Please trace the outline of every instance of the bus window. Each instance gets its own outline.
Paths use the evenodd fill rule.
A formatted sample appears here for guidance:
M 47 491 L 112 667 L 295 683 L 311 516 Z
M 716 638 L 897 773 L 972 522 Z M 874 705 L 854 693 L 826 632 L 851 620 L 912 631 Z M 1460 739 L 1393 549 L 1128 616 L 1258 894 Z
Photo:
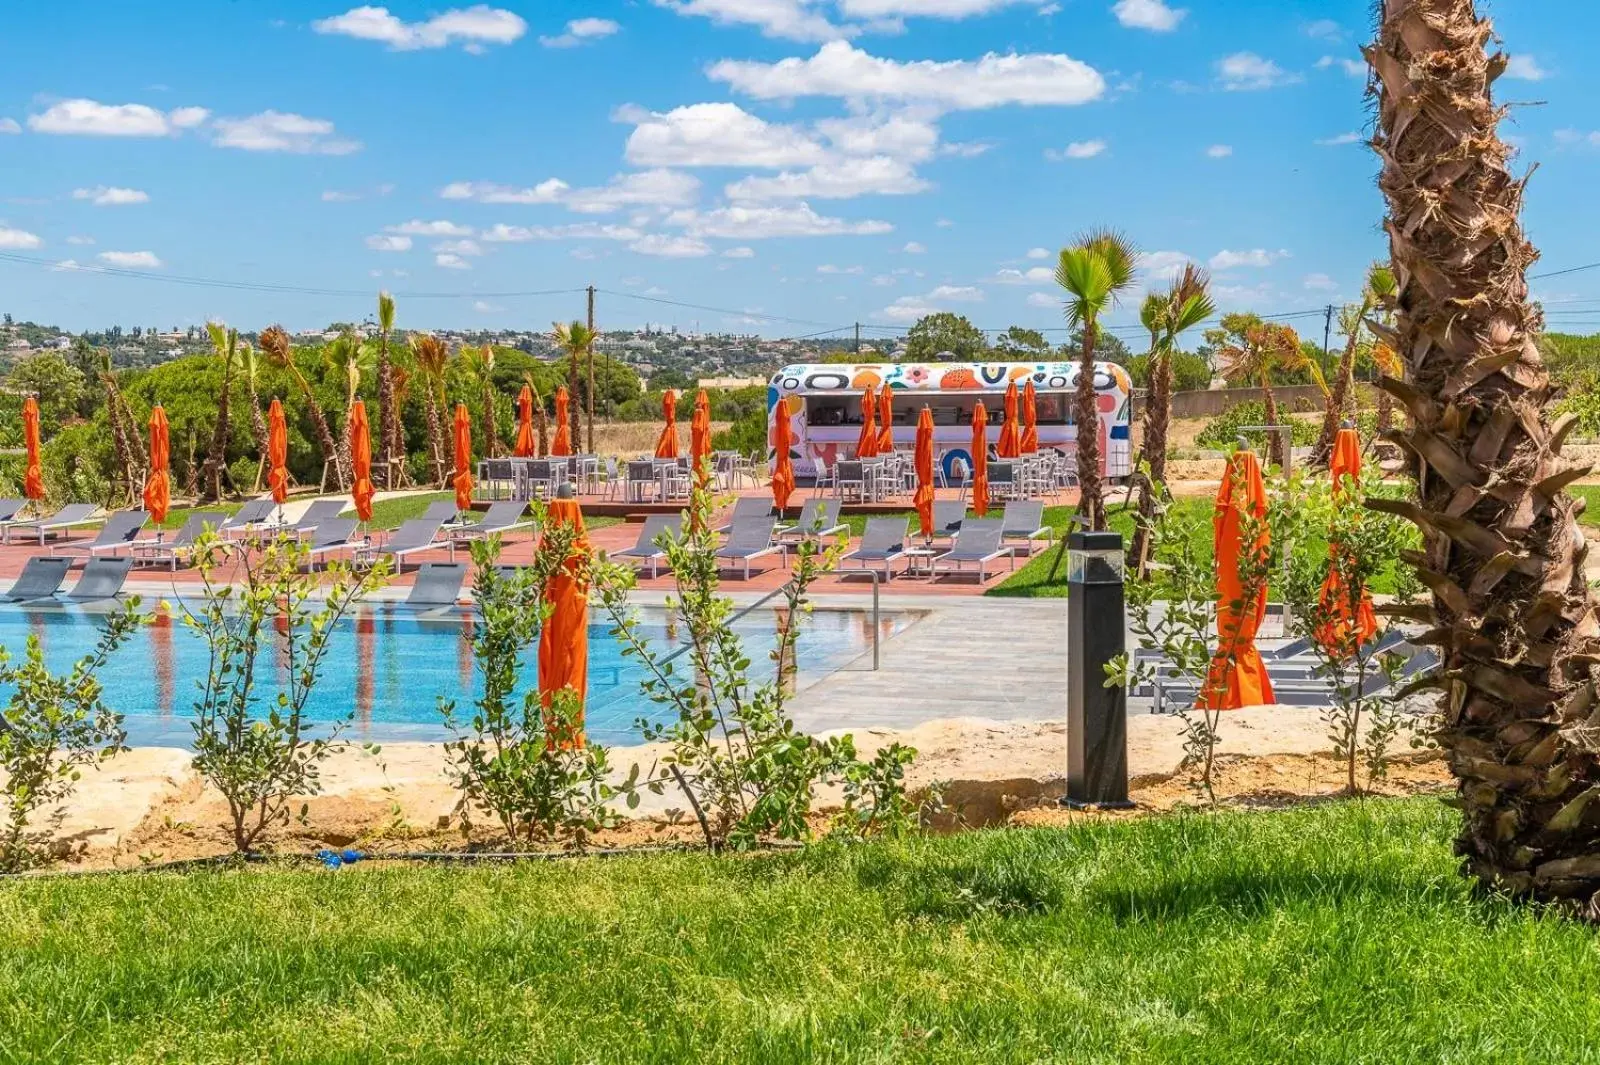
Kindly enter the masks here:
M 1036 420 L 1038 425 L 1070 425 L 1071 397 L 1064 393 L 1050 393 L 1039 393 L 1036 398 Z
M 838 426 L 848 424 L 850 420 L 844 397 L 810 397 L 806 403 L 806 416 L 807 424 L 813 426 Z M 859 413 L 854 420 L 859 421 Z

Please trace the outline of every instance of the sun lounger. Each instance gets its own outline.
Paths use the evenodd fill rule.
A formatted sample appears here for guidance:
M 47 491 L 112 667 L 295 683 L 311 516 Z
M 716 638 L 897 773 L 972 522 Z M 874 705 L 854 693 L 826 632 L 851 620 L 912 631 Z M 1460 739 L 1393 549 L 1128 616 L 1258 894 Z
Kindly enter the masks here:
M 1015 569 L 1015 556 L 1010 549 L 1002 546 L 1003 524 L 999 519 L 965 519 L 956 535 L 952 548 L 934 560 L 933 566 L 936 577 L 940 572 L 960 572 L 969 564 L 974 566 L 981 585 L 987 580 L 987 565 L 1000 558 L 1008 558 Z
M 298 536 L 303 536 L 311 533 L 323 522 L 339 518 L 346 508 L 342 499 L 312 501 L 302 515 L 295 521 L 285 526 L 283 531 Z
M 55 556 L 36 556 L 29 558 L 17 580 L 3 597 L 5 601 L 20 602 L 52 598 L 57 594 L 71 566 L 71 559 Z
M 460 513 L 453 500 L 441 500 L 430 503 L 419 520 L 430 521 L 436 520 L 445 526 L 456 526 L 464 524 L 460 519 Z
M 372 559 L 389 558 L 394 560 L 397 572 L 403 569 L 405 558 L 413 554 L 433 549 L 437 535 L 445 523 L 441 520 L 424 518 L 407 521 L 391 534 L 386 542 L 371 551 Z
M 967 513 L 967 503 L 959 501 L 936 501 L 933 505 L 933 538 L 938 539 L 946 539 L 955 536 L 961 528 Z
M 133 565 L 132 558 L 91 558 L 85 564 L 82 574 L 70 592 L 66 593 L 65 598 L 78 602 L 111 599 L 119 596 Z
M 860 545 L 841 559 L 841 563 L 855 561 L 860 569 L 881 566 L 886 580 L 892 579 L 892 566 L 894 561 L 904 557 L 909 526 L 909 518 L 904 517 L 892 518 L 869 518 Z
M 1037 501 L 1013 501 L 1006 504 L 1001 520 L 1003 529 L 1002 541 L 1014 554 L 1019 552 L 1032 556 L 1035 541 L 1043 540 L 1047 549 L 1053 541 L 1054 531 L 1043 523 L 1044 503 Z
M 728 533 L 742 521 L 754 518 L 764 518 L 772 514 L 771 500 L 764 496 L 744 496 L 736 499 L 733 510 L 726 523 L 713 530 L 719 533 Z
M 87 543 L 77 543 L 59 544 L 51 548 L 51 553 L 64 552 L 83 552 L 91 559 L 102 554 L 115 555 L 124 551 L 131 553 L 133 543 L 150 515 L 145 510 L 120 511 L 110 515 L 97 534 L 94 540 Z
M 25 499 L 0 499 L 0 526 L 14 521 L 29 502 Z
M 72 528 L 92 524 L 97 520 L 94 516 L 99 509 L 96 504 L 69 504 L 50 516 L 22 521 L 12 521 L 0 529 L 0 542 L 9 543 L 12 532 L 19 531 L 29 535 L 38 534 L 39 543 L 43 546 L 49 533 L 61 533 Z
M 313 567 L 326 556 L 344 550 L 353 549 L 357 544 L 350 541 L 359 524 L 358 519 L 350 518 L 335 518 L 321 521 L 311 534 L 306 549 Z
M 716 558 L 720 561 L 726 559 L 736 564 L 742 564 L 744 579 L 749 580 L 751 562 L 767 555 L 776 554 L 786 557 L 786 546 L 774 542 L 773 535 L 776 523 L 772 517 L 748 518 L 735 523 L 725 543 L 716 550 Z
M 470 567 L 465 562 L 424 562 L 419 567 L 415 582 L 405 602 L 409 606 L 426 606 L 430 607 L 455 605 L 458 601 Z
M 849 527 L 838 520 L 838 500 L 814 496 L 805 502 L 798 520 L 794 525 L 779 525 L 775 531 L 780 540 L 800 540 L 823 537 L 847 531 Z
M 175 572 L 181 557 L 193 554 L 196 542 L 208 528 L 214 532 L 220 528 L 226 516 L 221 512 L 192 512 L 176 535 L 171 538 L 146 539 L 135 541 L 132 545 L 132 553 L 136 561 L 156 565 L 166 563 Z
M 280 527 L 282 523 L 276 520 L 278 505 L 272 498 L 249 500 L 238 511 L 224 519 L 218 530 L 219 534 L 226 537 L 242 534 L 250 534 Z
M 1281 678 L 1273 675 L 1274 704 L 1307 707 L 1325 707 L 1334 705 L 1337 700 L 1336 686 L 1328 676 L 1318 676 Z M 1374 698 L 1408 683 L 1424 672 L 1437 666 L 1440 658 L 1433 648 L 1414 649 L 1393 677 L 1379 669 L 1372 670 L 1361 685 L 1360 698 Z M 1169 703 L 1192 704 L 1198 696 L 1198 687 L 1192 678 L 1174 679 L 1158 678 L 1154 687 L 1152 713 L 1165 713 Z
M 532 527 L 534 523 L 530 520 L 525 520 L 527 512 L 526 504 L 520 500 L 492 503 L 482 521 L 475 524 L 468 524 L 449 530 L 449 548 L 452 561 L 458 545 L 495 535 Z
M 670 532 L 674 538 L 681 536 L 682 522 L 681 515 L 653 515 L 646 518 L 636 542 L 632 547 L 612 553 L 610 557 L 640 559 L 649 563 L 649 576 L 655 578 L 660 560 L 666 558 L 666 553 L 657 543 L 663 533 Z

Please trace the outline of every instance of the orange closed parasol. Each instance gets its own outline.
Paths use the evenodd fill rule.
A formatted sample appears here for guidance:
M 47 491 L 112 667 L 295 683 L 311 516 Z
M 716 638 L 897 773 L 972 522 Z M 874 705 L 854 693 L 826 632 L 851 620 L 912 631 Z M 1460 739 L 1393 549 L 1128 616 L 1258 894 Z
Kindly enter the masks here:
M 532 390 L 528 385 L 523 385 L 518 397 L 518 431 L 514 447 L 514 457 L 534 457 L 536 449 L 534 427 L 534 402 Z
M 894 433 L 893 392 L 886 382 L 879 394 L 878 428 L 878 454 L 888 454 L 894 451 Z
M 570 432 L 569 415 L 569 397 L 566 387 L 557 388 L 555 403 L 556 434 L 550 448 L 550 455 L 554 457 L 567 457 L 573 454 Z
M 1269 675 L 1253 641 L 1266 614 L 1267 586 L 1266 576 L 1240 575 L 1241 560 L 1255 569 L 1265 570 L 1265 558 L 1270 550 L 1270 534 L 1266 528 L 1267 500 L 1259 461 L 1255 452 L 1243 447 L 1231 457 L 1215 503 L 1214 528 L 1218 597 L 1217 620 L 1218 644 L 1198 706 L 1205 709 L 1229 709 L 1272 704 L 1275 699 Z M 1243 542 L 1250 529 L 1256 530 L 1253 544 Z M 1246 577 L 1252 578 L 1252 587 L 1245 587 Z
M 771 481 L 771 488 L 775 504 L 781 516 L 796 485 L 791 452 L 794 443 L 787 398 L 779 397 L 773 410 L 771 432 L 771 437 L 774 459 Z
M 157 524 L 164 522 L 170 507 L 170 440 L 168 420 L 161 405 L 157 404 L 152 410 L 149 421 L 150 447 L 150 470 L 143 494 L 144 507 Z
M 275 397 L 269 406 L 268 417 L 268 484 L 274 501 L 281 506 L 287 500 L 289 475 L 287 468 L 288 434 L 284 412 L 280 401 Z
M 372 458 L 369 421 L 365 409 L 364 401 L 358 398 L 352 405 L 347 429 L 353 468 L 353 499 L 359 519 L 363 522 L 371 522 L 374 488 L 371 478 L 371 464 Z
M 654 454 L 657 459 L 676 459 L 679 455 L 676 417 L 677 393 L 669 389 L 663 394 L 662 409 L 665 425 L 658 438 Z
M 710 400 L 705 390 L 701 389 L 697 394 L 693 409 L 691 429 L 690 458 L 697 482 L 702 489 L 710 482 L 712 445 Z
M 986 409 L 980 399 L 973 411 L 972 465 L 972 508 L 980 518 L 985 516 L 988 510 L 987 437 L 988 418 Z
M 24 479 L 24 494 L 27 499 L 34 501 L 42 500 L 45 495 L 40 454 L 40 414 L 36 399 L 30 395 L 23 403 L 23 423 L 26 454 L 26 463 Z
M 1037 398 L 1035 386 L 1031 379 L 1024 386 L 1022 402 L 1022 430 L 1020 448 L 1021 453 L 1025 455 L 1037 454 L 1039 448 L 1037 422 Z
M 876 457 L 879 453 L 876 425 L 876 402 L 873 388 L 869 385 L 865 390 L 861 401 L 862 423 L 857 443 L 857 459 Z
M 933 506 L 935 497 L 934 476 L 934 427 L 931 409 L 925 405 L 919 415 L 916 427 L 914 450 L 914 466 L 916 478 L 914 505 L 918 514 L 921 532 L 925 538 L 931 539 L 934 534 Z
M 563 747 L 584 746 L 583 707 L 587 689 L 589 548 L 581 510 L 568 485 L 563 485 L 547 512 L 546 521 L 549 528 L 572 526 L 578 532 L 565 561 L 546 586 L 545 599 L 551 610 L 541 632 L 538 655 L 538 678 L 542 705 L 548 710 L 556 693 L 570 689 L 578 699 L 570 736 L 556 731 L 556 742 Z
M 1358 598 L 1347 594 L 1339 565 L 1331 566 L 1322 588 L 1320 598 L 1321 609 L 1328 622 L 1318 628 L 1315 634 L 1318 641 L 1331 655 L 1340 658 L 1350 657 L 1376 634 L 1377 626 L 1372 600 L 1365 588 L 1360 589 Z M 1362 463 L 1359 436 L 1354 428 L 1344 427 L 1337 434 L 1330 469 L 1336 498 L 1353 489 L 1359 480 Z M 1338 563 L 1342 549 L 1338 543 L 1329 543 L 1330 555 Z M 1352 617 L 1352 598 L 1356 600 Z
M 1008 459 L 1018 458 L 1021 453 L 1021 434 L 1018 422 L 1018 413 L 1019 397 L 1016 384 L 1014 380 L 1008 385 L 1004 398 L 1004 414 L 1002 427 L 996 448 L 997 457 Z
M 457 511 L 465 512 L 471 508 L 473 481 L 471 473 L 471 459 L 472 453 L 470 416 L 466 404 L 458 402 L 454 418 L 453 433 L 455 471 L 453 481 Z

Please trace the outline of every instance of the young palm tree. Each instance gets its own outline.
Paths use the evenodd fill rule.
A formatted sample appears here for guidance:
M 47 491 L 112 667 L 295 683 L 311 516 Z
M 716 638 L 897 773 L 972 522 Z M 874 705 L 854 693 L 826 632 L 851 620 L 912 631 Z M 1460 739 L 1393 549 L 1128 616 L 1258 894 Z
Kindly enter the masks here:
M 549 451 L 548 442 L 548 419 L 543 400 L 531 374 L 524 374 L 525 383 L 533 393 L 533 412 L 536 435 L 536 455 L 540 457 L 546 457 Z
M 346 399 L 344 410 L 346 419 L 359 391 L 361 381 L 365 373 L 375 368 L 380 350 L 377 346 L 363 343 L 353 331 L 345 330 L 322 349 L 324 365 L 338 373 L 346 382 Z M 343 468 L 353 470 L 353 460 L 348 433 L 340 433 L 338 443 L 339 461 Z
M 258 490 L 266 467 L 268 444 L 268 430 L 259 397 L 259 383 L 260 357 L 255 348 L 246 342 L 238 347 L 239 367 L 246 381 L 250 405 L 252 438 L 259 456 L 257 475 L 252 491 Z
M 491 345 L 484 344 L 473 359 L 472 367 L 481 387 L 483 403 L 483 439 L 484 456 L 488 458 L 498 457 L 498 442 L 496 428 L 495 396 L 493 378 L 495 355 Z
M 555 345 L 563 352 L 568 360 L 568 395 L 574 398 L 569 409 L 570 431 L 572 440 L 575 444 L 580 440 L 581 420 L 581 405 L 577 400 L 579 393 L 579 367 L 584 356 L 591 353 L 597 335 L 582 322 L 574 321 L 570 324 L 554 323 Z
M 1462 826 L 1455 848 L 1469 874 L 1513 895 L 1567 903 L 1592 919 L 1600 914 L 1600 776 L 1595 622 L 1600 604 L 1587 585 L 1578 505 L 1563 489 L 1586 470 L 1560 455 L 1574 418 L 1550 416 L 1556 392 L 1534 342 L 1543 320 L 1528 294 L 1526 270 L 1538 259 L 1519 222 L 1525 180 L 1511 172 L 1511 151 L 1497 134 L 1502 113 L 1491 92 L 1508 59 L 1485 51 L 1494 34 L 1471 0 L 1382 0 L 1377 41 L 1365 51 L 1374 72 L 1379 124 L 1376 139 L 1396 286 L 1394 329 L 1373 328 L 1406 362 L 1406 379 L 1382 382 L 1409 410 L 1405 449 L 1419 478 L 1419 502 L 1369 501 L 1369 506 L 1407 515 L 1424 530 L 1418 572 L 1433 593 L 1428 640 L 1442 646 L 1443 715 L 1436 736 L 1457 779 Z
M 342 459 L 342 453 L 335 439 L 326 416 L 315 396 L 309 383 L 296 364 L 290 339 L 281 326 L 274 325 L 263 331 L 258 339 L 261 352 L 269 362 L 287 372 L 301 393 L 324 456 L 325 469 L 331 469 L 337 491 L 348 491 L 350 484 L 350 474 Z
M 399 484 L 401 471 L 400 438 L 400 413 L 394 392 L 394 376 L 390 358 L 389 342 L 395 319 L 395 302 L 389 292 L 379 292 L 377 312 L 378 337 L 377 372 L 379 388 L 379 429 L 380 451 L 385 470 L 386 486 L 392 489 Z
M 1134 282 L 1137 254 L 1129 240 L 1110 230 L 1097 230 L 1080 237 L 1076 243 L 1060 251 L 1055 281 L 1070 294 L 1065 306 L 1069 326 L 1083 330 L 1080 366 L 1074 405 L 1077 458 L 1080 486 L 1079 519 L 1085 529 L 1100 530 L 1106 528 L 1098 437 L 1098 413 L 1094 383 L 1094 352 L 1099 329 L 1098 319 Z
M 98 375 L 106 394 L 107 413 L 119 483 L 113 485 L 113 495 L 107 503 L 138 497 L 141 475 L 148 469 L 148 458 L 140 426 L 136 422 L 118 385 L 109 350 L 102 350 Z
M 424 409 L 428 434 L 430 457 L 435 483 L 443 485 L 447 476 L 445 431 L 443 415 L 445 387 L 444 382 L 449 353 L 446 344 L 435 335 L 412 335 L 411 341 L 412 353 L 422 377 Z
M 1345 307 L 1340 318 L 1341 333 L 1346 337 L 1346 344 L 1332 384 L 1321 431 L 1310 461 L 1313 468 L 1326 469 L 1329 465 L 1338 428 L 1353 406 L 1354 370 L 1357 355 L 1362 343 L 1366 319 L 1378 305 L 1392 297 L 1395 283 L 1393 272 L 1386 264 L 1377 263 L 1370 267 L 1360 304 Z
M 1253 315 L 1236 314 L 1223 317 L 1221 331 L 1224 341 L 1217 354 L 1223 363 L 1223 377 L 1235 386 L 1255 386 L 1262 391 L 1266 426 L 1274 428 L 1281 425 L 1272 384 L 1273 374 L 1307 372 L 1326 394 L 1327 388 L 1317 363 L 1306 354 L 1295 331 L 1287 326 L 1265 322 Z M 1269 430 L 1268 450 L 1269 462 L 1287 469 L 1290 443 L 1283 433 Z
M 228 473 L 226 465 L 226 450 L 230 433 L 230 406 L 234 367 L 237 363 L 238 330 L 229 329 L 217 322 L 208 322 L 206 327 L 214 354 L 223 362 L 223 376 L 217 399 L 218 411 L 211 442 L 202 468 L 201 479 L 202 501 L 220 500 L 223 496 L 223 482 Z

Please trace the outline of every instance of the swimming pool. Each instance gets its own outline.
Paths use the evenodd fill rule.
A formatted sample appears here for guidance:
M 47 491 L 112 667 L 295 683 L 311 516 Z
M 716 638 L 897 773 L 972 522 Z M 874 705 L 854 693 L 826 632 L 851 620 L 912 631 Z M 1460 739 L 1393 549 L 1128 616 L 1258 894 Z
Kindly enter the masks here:
M 371 604 L 341 622 L 334 632 L 320 681 L 307 707 L 310 720 L 327 723 L 354 711 L 347 738 L 374 742 L 437 741 L 449 738 L 438 712 L 439 697 L 458 699 L 463 709 L 482 691 L 472 652 L 473 614 L 463 611 L 423 612 L 392 605 Z M 129 745 L 189 746 L 194 702 L 208 665 L 205 641 L 170 614 L 160 613 L 115 654 L 101 674 L 107 705 L 125 715 Z M 591 623 L 587 730 L 595 741 L 608 744 L 640 743 L 636 721 L 660 711 L 639 690 L 646 673 L 637 661 L 624 658 L 606 623 Z M 28 635 L 38 635 L 53 670 L 64 671 L 93 648 L 101 627 L 94 613 L 70 607 L 31 609 L 0 607 L 0 642 L 15 659 L 22 657 Z M 798 688 L 848 666 L 870 649 L 873 620 L 869 611 L 819 609 L 802 618 L 797 648 Z M 736 623 L 756 679 L 771 679 L 780 611 L 763 607 Z M 644 631 L 658 649 L 677 645 L 677 630 L 661 608 L 640 611 Z M 914 614 L 884 611 L 879 620 L 879 638 L 886 640 L 914 622 Z M 526 684 L 536 685 L 536 646 L 525 654 Z M 285 663 L 279 659 L 269 684 L 283 684 Z

